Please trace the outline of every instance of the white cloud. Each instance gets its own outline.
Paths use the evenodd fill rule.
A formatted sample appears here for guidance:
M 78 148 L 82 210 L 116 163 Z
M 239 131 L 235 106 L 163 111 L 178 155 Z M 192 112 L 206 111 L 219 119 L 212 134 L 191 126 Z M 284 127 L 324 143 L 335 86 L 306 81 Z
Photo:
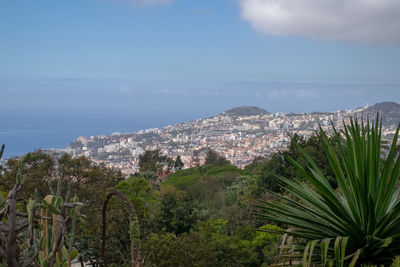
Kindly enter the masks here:
M 400 44 L 400 0 L 238 0 L 242 10 L 241 13 L 242 18 L 250 22 L 252 27 L 257 31 L 265 34 L 280 35 L 298 35 L 312 38 L 351 42 L 366 43 Z

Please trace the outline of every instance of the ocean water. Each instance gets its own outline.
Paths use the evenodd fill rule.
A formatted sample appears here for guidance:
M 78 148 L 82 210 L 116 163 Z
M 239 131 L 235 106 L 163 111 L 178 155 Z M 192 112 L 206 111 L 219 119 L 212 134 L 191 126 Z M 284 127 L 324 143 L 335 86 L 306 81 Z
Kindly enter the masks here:
M 149 111 L 136 112 L 116 111 L 54 111 L 50 110 L 46 111 L 41 110 L 27 111 L 22 111 L 4 110 L 0 112 L 0 144 L 5 144 L 6 148 L 2 158 L 8 158 L 25 154 L 39 149 L 56 148 L 63 148 L 79 136 L 90 136 L 103 134 L 108 135 L 117 131 L 122 133 L 133 132 L 142 129 L 157 127 L 161 127 L 172 124 L 188 121 L 199 118 L 201 114 Z

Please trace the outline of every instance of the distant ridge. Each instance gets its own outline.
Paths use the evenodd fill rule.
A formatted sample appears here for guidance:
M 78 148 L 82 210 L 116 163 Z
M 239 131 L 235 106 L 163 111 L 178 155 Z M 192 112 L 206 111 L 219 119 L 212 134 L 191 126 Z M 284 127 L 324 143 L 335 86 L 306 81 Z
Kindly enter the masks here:
M 379 102 L 381 103 L 376 103 L 375 105 L 365 108 L 364 110 L 360 112 L 363 117 L 369 116 L 369 118 L 375 120 L 377 112 L 383 119 L 383 125 L 386 126 L 393 125 L 397 125 L 400 121 L 400 106 L 398 103 L 394 102 Z
M 270 114 L 269 112 L 261 108 L 254 106 L 241 106 L 230 109 L 222 113 L 225 114 L 237 116 L 247 116 L 262 115 L 266 115 Z
M 399 104 L 395 102 L 391 102 L 387 101 L 388 102 L 384 102 L 376 103 L 376 104 L 372 106 L 366 109 L 372 112 L 376 112 L 391 113 L 398 113 L 400 110 L 400 104 Z
M 193 165 L 193 155 L 194 151 L 204 152 L 204 148 L 212 148 L 217 152 L 223 155 L 235 165 L 243 168 L 256 157 L 268 155 L 273 152 L 285 150 L 290 142 L 289 133 L 296 133 L 306 138 L 311 136 L 323 126 L 328 131 L 331 123 L 338 129 L 342 126 L 342 122 L 352 117 L 361 117 L 375 120 L 377 112 L 382 116 L 383 129 L 382 136 L 390 138 L 400 121 L 400 105 L 393 102 L 382 102 L 371 106 L 367 106 L 346 110 L 340 110 L 333 112 L 285 113 L 279 112 L 272 115 L 264 109 L 252 106 L 241 106 L 226 111 L 218 115 L 211 117 L 159 128 L 151 128 L 133 133 L 119 134 L 114 134 L 107 136 L 80 137 L 66 147 L 69 151 L 77 156 L 84 155 L 90 157 L 96 162 L 119 168 L 124 174 L 130 174 L 138 171 L 139 156 L 147 150 L 159 149 L 163 154 L 173 158 L 179 155 L 188 167 Z M 200 156 L 204 158 L 204 153 Z

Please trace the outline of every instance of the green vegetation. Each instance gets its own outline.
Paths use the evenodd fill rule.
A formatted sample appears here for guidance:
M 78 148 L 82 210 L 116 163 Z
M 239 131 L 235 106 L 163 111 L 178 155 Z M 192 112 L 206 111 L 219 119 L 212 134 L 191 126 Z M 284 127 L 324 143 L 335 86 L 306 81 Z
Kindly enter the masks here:
M 101 235 L 101 208 L 108 189 L 116 185 L 124 179 L 120 172 L 100 166 L 96 166 L 89 160 L 83 157 L 73 159 L 69 155 L 65 155 L 56 161 L 47 154 L 40 152 L 29 153 L 22 160 L 14 159 L 7 160 L 6 166 L 1 168 L 0 175 L 0 189 L 6 197 L 8 192 L 14 190 L 15 186 L 16 177 L 23 181 L 22 186 L 18 186 L 17 211 L 19 215 L 28 212 L 27 205 L 32 205 L 30 200 L 38 200 L 46 199 L 48 195 L 59 196 L 65 196 L 61 202 L 71 201 L 76 198 L 85 205 L 80 208 L 80 212 L 86 215 L 85 219 L 77 218 L 75 223 L 74 242 L 70 241 L 64 246 L 68 249 L 77 248 L 83 261 L 98 261 L 100 258 L 100 246 L 99 242 Z M 69 222 L 72 215 L 67 214 L 63 217 L 68 219 L 65 227 L 71 227 Z M 41 222 L 34 224 L 35 227 L 43 227 L 44 223 L 42 220 Z M 27 243 L 18 237 L 16 241 L 19 244 Z M 54 208 L 51 211 L 52 201 L 46 200 L 50 206 L 49 211 L 54 212 Z M 23 220 L 23 217 L 17 216 L 17 220 Z M 53 253 L 53 262 L 57 256 Z M 60 212 L 62 207 L 59 205 Z M 2 255 L 2 259 L 6 257 Z
M 225 166 L 230 165 L 230 162 L 224 157 L 220 155 L 214 151 L 210 149 L 207 152 L 205 161 L 205 165 L 210 166 Z
M 74 257 L 84 262 L 89 262 L 94 266 L 224 266 L 276 266 L 281 264 L 311 266 L 348 266 L 399 265 L 400 235 L 399 181 L 400 165 L 396 135 L 390 148 L 382 149 L 379 122 L 374 125 L 359 125 L 356 120 L 342 132 L 329 137 L 322 131 L 307 139 L 294 134 L 287 151 L 257 158 L 243 170 L 236 167 L 213 150 L 207 150 L 206 165 L 185 169 L 179 156 L 174 160 L 161 155 L 159 151 L 147 151 L 141 156 L 140 172 L 125 179 L 118 170 L 95 164 L 85 157 L 75 158 L 65 155 L 57 159 L 39 151 L 30 154 L 22 159 L 10 159 L 0 170 L 1 205 L 10 205 L 12 199 L 16 203 L 13 218 L 11 208 L 1 209 L 0 236 L 0 260 L 12 266 L 19 266 L 28 259 L 40 266 L 67 266 Z M 9 231 L 10 219 L 17 227 L 14 255 L 17 265 L 9 264 L 4 238 Z M 64 221 L 61 242 L 54 239 L 58 234 L 55 216 Z
M 43 199 L 38 197 L 38 192 L 35 188 L 33 198 L 28 199 L 26 204 L 19 198 L 19 194 L 25 183 L 26 178 L 23 174 L 25 164 L 34 158 L 31 154 L 28 154 L 19 160 L 14 184 L 8 192 L 6 199 L 0 194 L 0 216 L 1 220 L 0 227 L 0 265 L 13 267 L 24 266 L 59 267 L 70 266 L 71 261 L 75 259 L 78 255 L 78 250 L 74 247 L 75 233 L 77 220 L 84 217 L 78 210 L 83 204 L 78 201 L 77 197 L 70 198 L 70 188 L 68 185 L 65 197 L 60 196 L 62 181 L 57 178 L 57 193 L 52 192 Z M 4 144 L 0 152 L 0 159 L 4 149 Z
M 254 173 L 260 178 L 257 181 L 257 187 L 255 187 L 254 196 L 258 198 L 269 191 L 278 192 L 283 190 L 282 185 L 279 181 L 276 176 L 281 176 L 297 180 L 303 180 L 304 178 L 302 173 L 295 167 L 291 163 L 288 158 L 295 160 L 298 164 L 304 168 L 306 168 L 308 164 L 307 159 L 303 156 L 302 151 L 304 151 L 313 159 L 315 163 L 320 169 L 331 185 L 335 188 L 337 187 L 335 175 L 330 166 L 329 163 L 328 157 L 324 151 L 322 141 L 324 134 L 323 132 L 319 132 L 307 139 L 296 134 L 292 138 L 292 140 L 285 152 L 271 154 L 268 159 L 262 158 L 256 158 L 251 164 L 247 165 L 245 169 Z M 339 149 L 337 142 L 339 140 L 338 133 L 327 138 L 335 154 L 339 155 Z
M 175 170 L 180 170 L 184 167 L 184 163 L 182 161 L 180 156 L 178 155 L 174 163 L 174 166 Z
M 161 171 L 165 164 L 167 163 L 168 157 L 161 155 L 160 151 L 158 150 L 152 150 L 154 151 L 147 150 L 145 153 L 139 156 L 139 162 L 140 172 L 143 173 L 148 172 L 152 172 L 157 174 L 161 173 Z
M 378 117 L 374 125 L 369 122 L 359 124 L 357 120 L 352 120 L 350 126 L 344 126 L 345 141 L 338 140 L 339 156 L 329 141 L 326 135 L 322 132 L 323 149 L 328 158 L 331 169 L 339 187 L 335 190 L 322 170 L 311 156 L 299 146 L 299 150 L 308 163 L 309 168 L 305 168 L 289 156 L 285 157 L 303 176 L 303 180 L 297 179 L 293 180 L 280 176 L 276 177 L 285 185 L 285 190 L 289 195 L 275 194 L 279 201 L 265 201 L 261 208 L 266 211 L 260 215 L 264 219 L 278 223 L 289 225 L 293 227 L 282 232 L 297 238 L 297 247 L 303 256 L 303 265 L 310 265 L 313 261 L 324 265 L 332 261 L 341 266 L 359 264 L 370 265 L 391 264 L 394 256 L 400 253 L 400 237 L 399 233 L 400 225 L 400 203 L 399 188 L 400 158 L 395 156 L 399 127 L 396 131 L 389 154 L 386 158 L 382 159 L 381 140 L 381 128 Z
M 139 161 L 140 173 L 142 174 L 146 173 L 147 174 L 161 175 L 164 171 L 168 174 L 175 170 L 180 170 L 184 167 L 184 163 L 182 161 L 180 156 L 177 156 L 175 160 L 166 156 L 163 156 L 159 150 L 146 150 L 145 153 L 139 156 Z

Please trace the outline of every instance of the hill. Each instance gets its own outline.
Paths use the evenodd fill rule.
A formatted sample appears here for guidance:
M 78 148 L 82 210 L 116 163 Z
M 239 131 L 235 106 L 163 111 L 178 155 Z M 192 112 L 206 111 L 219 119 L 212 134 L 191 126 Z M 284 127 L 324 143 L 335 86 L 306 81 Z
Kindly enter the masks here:
M 373 119 L 375 119 L 376 114 L 378 114 L 382 116 L 383 122 L 383 126 L 388 127 L 395 125 L 396 127 L 397 125 L 400 121 L 400 105 L 394 102 L 381 102 L 366 108 L 361 112 L 360 112 L 364 117 L 368 116 Z
M 296 133 L 306 138 L 312 136 L 321 126 L 330 133 L 332 124 L 340 130 L 343 120 L 348 121 L 353 116 L 364 117 L 368 116 L 374 120 L 378 111 L 383 119 L 383 129 L 382 136 L 390 138 L 400 121 L 400 105 L 392 102 L 382 102 L 370 107 L 367 106 L 355 109 L 332 112 L 319 112 L 295 114 L 278 113 L 270 114 L 262 108 L 244 106 L 231 109 L 219 115 L 207 118 L 179 124 L 166 126 L 162 128 L 153 128 L 130 133 L 107 136 L 80 137 L 66 147 L 75 155 L 83 155 L 91 157 L 94 161 L 118 168 L 124 173 L 128 174 L 137 172 L 139 156 L 147 150 L 159 149 L 162 154 L 174 158 L 180 156 L 186 167 L 193 166 L 195 157 L 201 162 L 204 158 L 208 147 L 225 157 L 235 165 L 242 168 L 248 164 L 255 158 L 261 156 L 266 156 L 274 152 L 285 150 L 290 142 L 288 133 L 292 134 Z M 195 151 L 198 155 L 194 157 Z
M 233 116 L 247 116 L 262 115 L 266 115 L 270 114 L 269 112 L 261 108 L 254 106 L 239 106 L 226 111 L 222 114 L 227 114 Z

